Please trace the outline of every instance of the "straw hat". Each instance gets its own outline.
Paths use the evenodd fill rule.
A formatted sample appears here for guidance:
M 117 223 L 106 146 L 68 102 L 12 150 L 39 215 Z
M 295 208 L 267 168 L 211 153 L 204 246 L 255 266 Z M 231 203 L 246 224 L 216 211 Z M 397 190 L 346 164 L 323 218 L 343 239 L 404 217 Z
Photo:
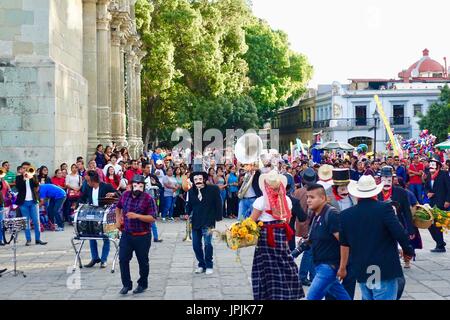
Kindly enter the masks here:
M 379 194 L 382 190 L 384 186 L 384 181 L 377 185 L 374 178 L 370 175 L 363 175 L 358 182 L 352 180 L 348 186 L 348 190 L 351 195 L 357 198 L 371 198 Z
M 324 164 L 319 168 L 318 173 L 319 179 L 323 181 L 327 181 L 332 179 L 333 170 L 333 166 L 326 164 Z
M 264 182 L 266 181 L 268 185 L 276 187 L 277 186 L 281 183 L 286 187 L 287 185 L 287 180 L 286 176 L 283 175 L 278 173 L 274 170 L 273 170 L 268 173 L 264 174 L 261 174 L 258 181 L 259 185 L 260 188 L 263 193 L 265 193 L 265 187 Z

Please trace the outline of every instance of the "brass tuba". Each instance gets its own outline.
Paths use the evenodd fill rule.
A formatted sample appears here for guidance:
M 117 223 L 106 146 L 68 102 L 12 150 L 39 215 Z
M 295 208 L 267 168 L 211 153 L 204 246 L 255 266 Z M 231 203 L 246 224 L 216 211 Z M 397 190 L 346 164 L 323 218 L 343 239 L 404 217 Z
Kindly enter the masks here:
M 261 167 L 261 156 L 263 149 L 263 143 L 261 139 L 257 134 L 253 133 L 245 134 L 237 140 L 235 147 L 235 155 L 238 161 L 243 164 L 248 165 L 252 165 L 256 163 Z M 247 172 L 244 179 L 243 183 L 238 193 L 238 198 L 241 199 L 244 197 L 247 191 L 250 187 L 253 181 L 254 173 Z
M 0 179 L 4 178 L 6 175 L 6 171 L 2 168 L 0 168 Z
M 189 217 L 186 221 L 186 234 L 183 240 L 184 241 L 192 242 L 192 227 L 191 218 L 189 215 Z

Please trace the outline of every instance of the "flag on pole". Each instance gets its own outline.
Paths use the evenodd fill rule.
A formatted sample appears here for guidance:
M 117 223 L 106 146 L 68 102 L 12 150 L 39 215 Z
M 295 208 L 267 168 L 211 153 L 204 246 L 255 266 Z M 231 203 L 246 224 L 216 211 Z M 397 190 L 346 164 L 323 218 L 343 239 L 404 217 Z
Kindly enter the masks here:
M 297 149 L 304 155 L 306 155 L 306 153 L 303 146 L 302 142 L 300 138 L 298 138 L 296 139 Z

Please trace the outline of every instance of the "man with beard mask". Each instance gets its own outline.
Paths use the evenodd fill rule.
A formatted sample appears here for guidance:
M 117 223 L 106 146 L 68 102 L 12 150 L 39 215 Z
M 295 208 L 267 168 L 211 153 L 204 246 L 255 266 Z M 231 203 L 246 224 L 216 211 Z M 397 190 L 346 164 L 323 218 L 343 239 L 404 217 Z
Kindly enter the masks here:
M 354 197 L 350 196 L 347 187 L 350 182 L 350 169 L 333 169 L 332 174 L 332 187 L 330 190 L 331 194 L 327 194 L 330 200 L 330 204 L 338 210 L 339 212 L 348 208 L 349 208 L 357 203 L 356 199 Z
M 196 275 L 204 272 L 208 275 L 213 273 L 213 255 L 212 236 L 211 229 L 215 228 L 215 222 L 222 220 L 222 202 L 218 185 L 207 185 L 206 182 L 209 176 L 204 172 L 193 172 L 190 178 L 193 186 L 188 193 L 188 200 L 186 204 L 186 219 L 191 218 L 192 224 L 192 243 L 194 252 L 198 263 L 198 267 L 195 271 Z M 202 238 L 205 243 L 203 248 Z
M 447 171 L 442 170 L 442 164 L 437 156 L 430 161 L 430 172 L 427 174 L 425 186 L 425 191 L 429 199 L 431 207 L 437 206 L 440 210 L 449 210 L 450 206 L 450 178 Z M 442 230 L 434 223 L 429 229 L 429 231 L 436 243 L 436 248 L 431 250 L 431 252 L 438 253 L 447 251 L 445 248 L 446 244 L 444 241 Z
M 149 194 L 144 192 L 145 178 L 140 175 L 135 175 L 132 180 L 132 190 L 124 193 L 117 204 L 116 215 L 117 226 L 120 228 L 123 222 L 124 229 L 120 241 L 119 262 L 123 287 L 119 294 L 127 294 L 132 288 L 132 284 L 129 264 L 134 252 L 138 261 L 140 277 L 137 282 L 139 286 L 132 292 L 135 294 L 141 293 L 146 290 L 148 286 L 149 264 L 149 252 L 151 244 L 151 225 L 155 220 L 157 209 L 155 202 Z

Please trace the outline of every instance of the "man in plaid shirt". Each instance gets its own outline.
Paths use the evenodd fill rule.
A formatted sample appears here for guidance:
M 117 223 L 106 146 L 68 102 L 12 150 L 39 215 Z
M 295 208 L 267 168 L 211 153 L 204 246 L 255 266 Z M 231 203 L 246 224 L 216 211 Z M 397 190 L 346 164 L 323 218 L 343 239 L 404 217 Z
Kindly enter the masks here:
M 153 198 L 148 194 L 144 192 L 145 178 L 140 175 L 135 175 L 132 180 L 132 190 L 124 193 L 117 204 L 116 215 L 117 226 L 121 227 L 123 222 L 124 229 L 120 240 L 119 261 L 121 272 L 121 278 L 123 286 L 119 294 L 127 294 L 132 288 L 132 284 L 129 264 L 134 251 L 138 260 L 140 277 L 137 282 L 138 286 L 132 293 L 141 293 L 146 290 L 148 286 L 149 264 L 149 252 L 151 244 L 151 223 L 155 222 L 157 210 L 156 204 Z

